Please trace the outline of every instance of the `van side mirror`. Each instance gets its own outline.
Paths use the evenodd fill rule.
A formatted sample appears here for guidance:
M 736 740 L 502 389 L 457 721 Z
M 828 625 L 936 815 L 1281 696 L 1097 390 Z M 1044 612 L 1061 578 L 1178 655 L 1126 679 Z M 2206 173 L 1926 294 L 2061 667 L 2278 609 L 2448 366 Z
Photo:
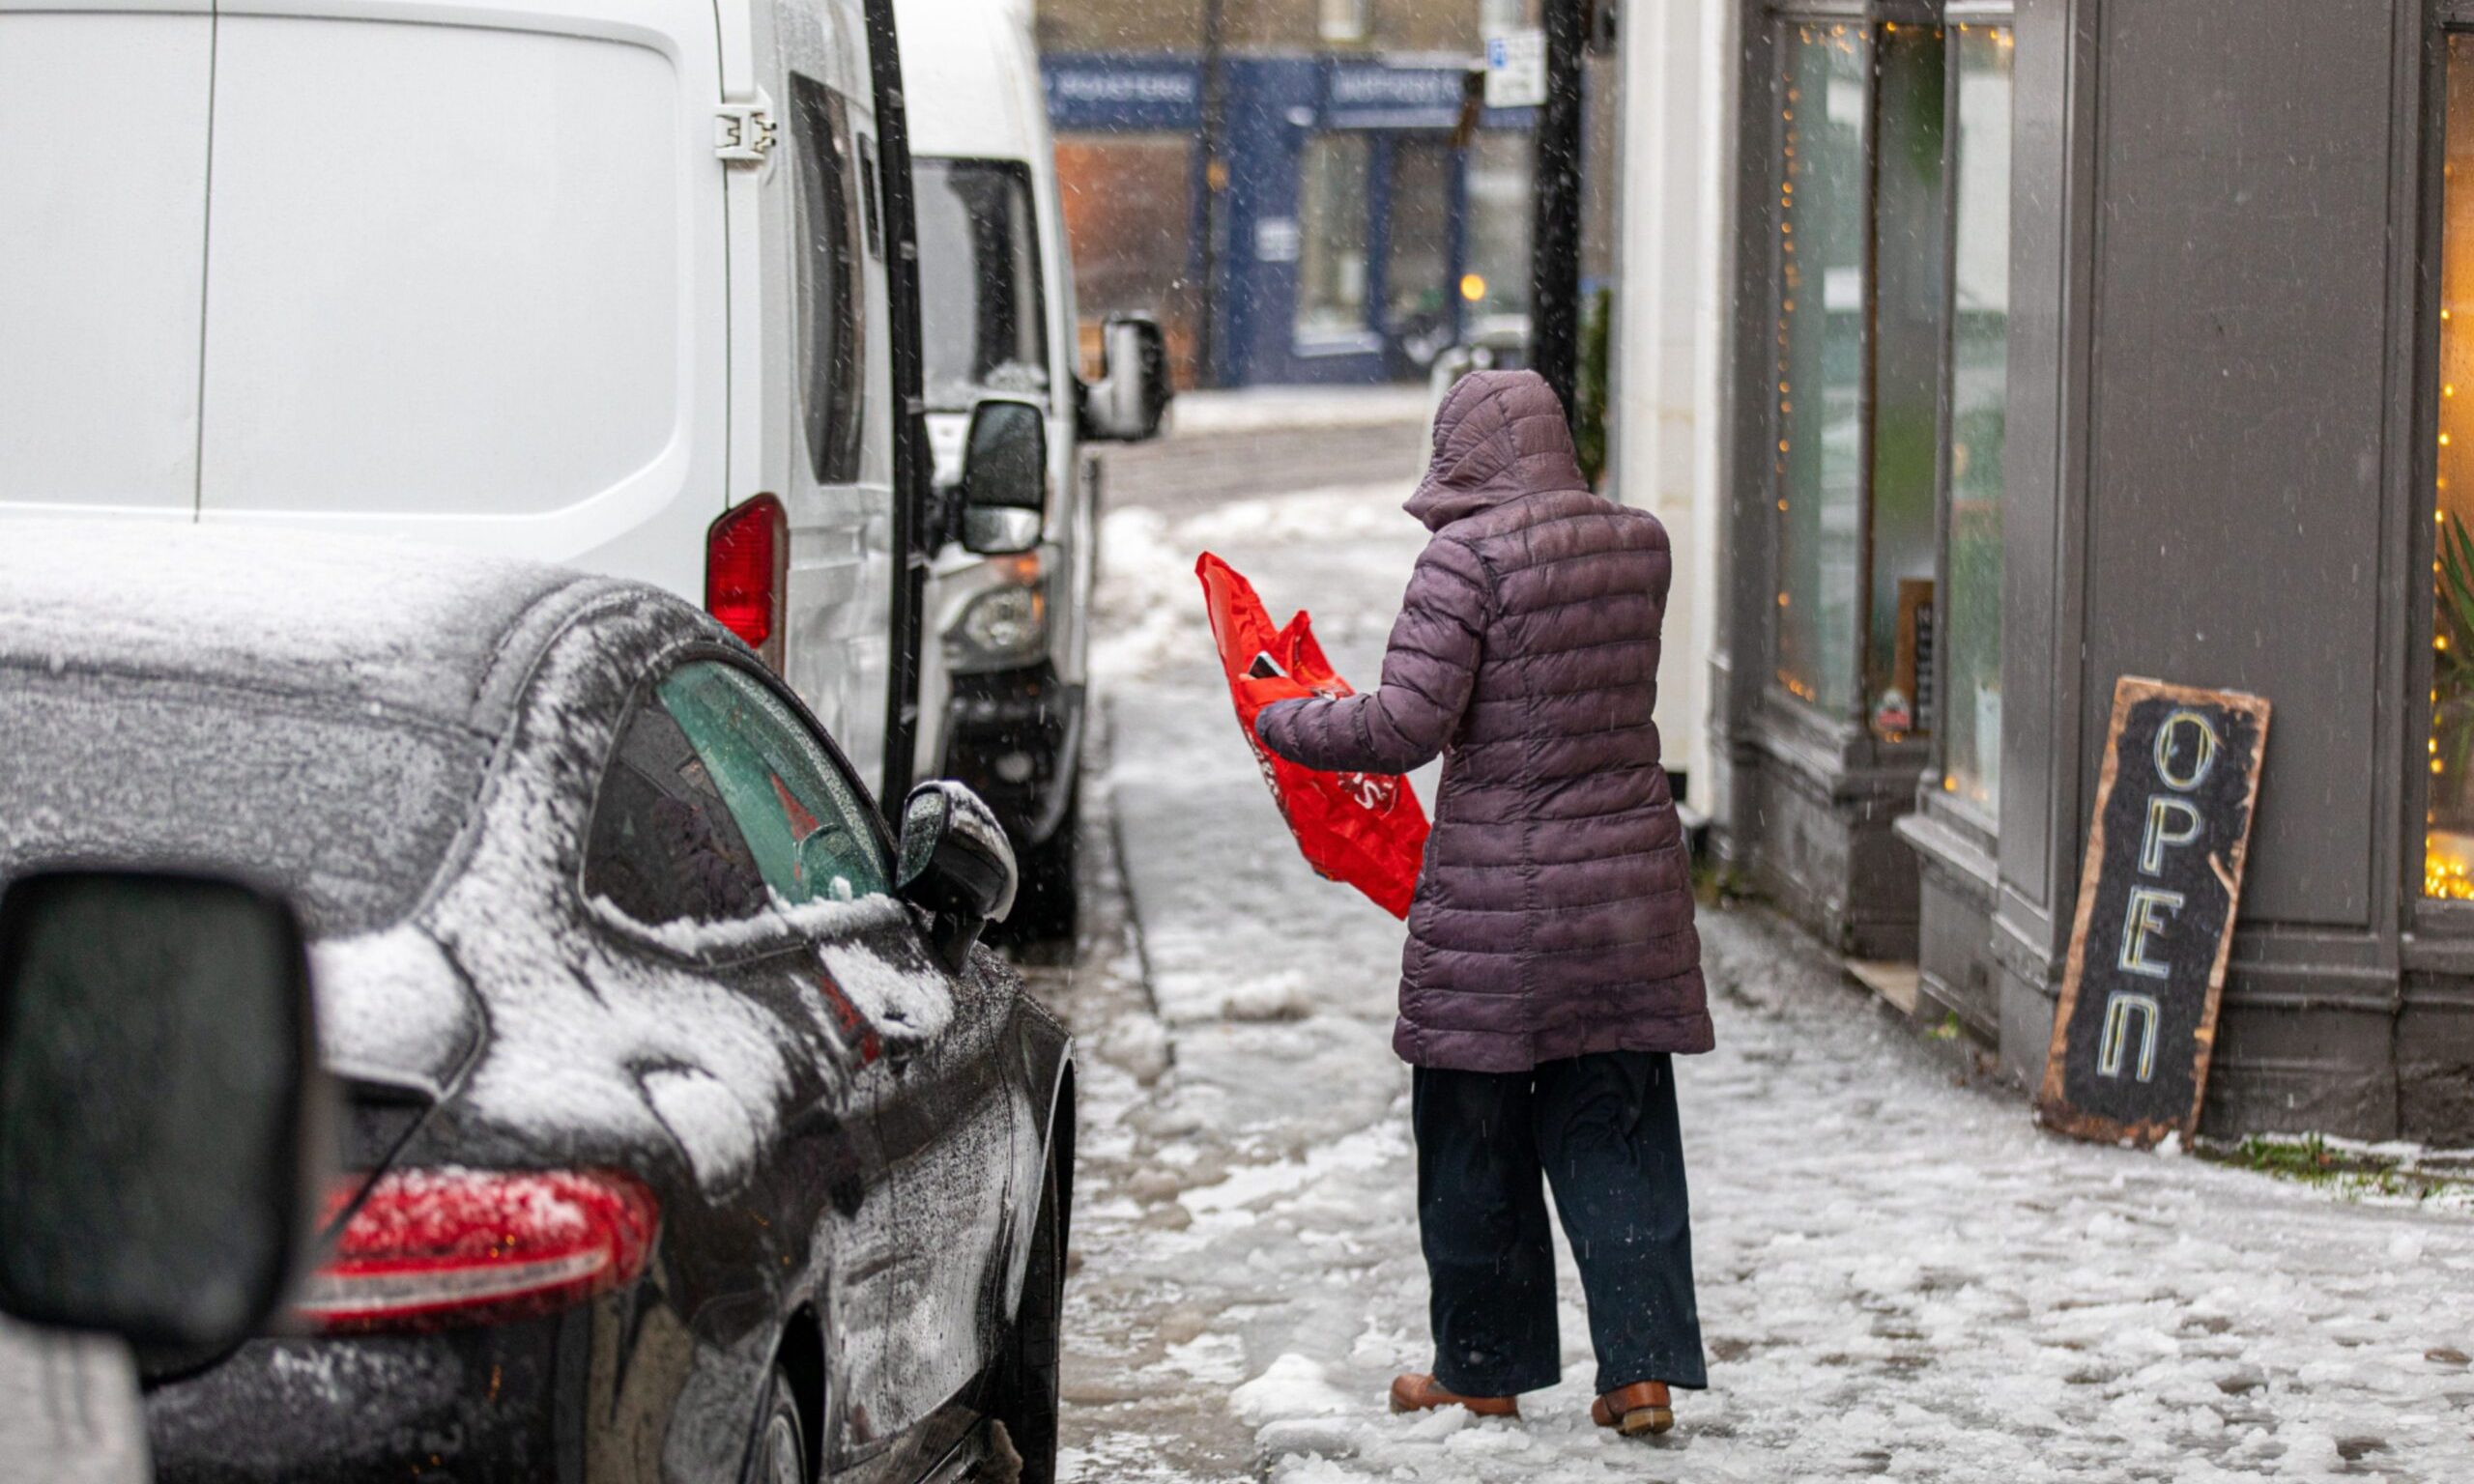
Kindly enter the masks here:
M 954 781 L 935 781 L 917 785 L 906 798 L 903 815 L 896 890 L 897 896 L 936 915 L 936 943 L 949 967 L 957 970 L 988 922 L 1003 920 L 1010 912 L 1018 891 L 1018 870 L 1011 844 L 994 814 L 971 788 Z
M 1156 436 L 1172 396 L 1165 338 L 1157 321 L 1145 315 L 1111 315 L 1102 328 L 1103 377 L 1085 388 L 1081 417 L 1084 436 L 1097 440 L 1142 441 Z
M 326 1124 L 302 929 L 285 902 L 230 880 L 164 873 L 78 870 L 26 874 L 0 892 L 0 1312 L 40 1325 L 115 1334 L 139 1346 L 189 1351 L 226 1348 L 258 1329 L 282 1298 L 304 1247 L 325 1167 L 312 1161 Z
M 1049 479 L 1046 415 L 1037 404 L 1021 399 L 988 398 L 974 406 L 965 438 L 962 477 L 962 542 L 970 552 L 990 556 L 1017 554 L 1036 547 L 1043 529 Z

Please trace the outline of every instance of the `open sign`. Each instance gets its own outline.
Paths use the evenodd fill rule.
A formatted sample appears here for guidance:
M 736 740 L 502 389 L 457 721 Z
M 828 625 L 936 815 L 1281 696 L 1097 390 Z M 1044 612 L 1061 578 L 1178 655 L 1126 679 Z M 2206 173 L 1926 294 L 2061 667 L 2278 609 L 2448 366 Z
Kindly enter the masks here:
M 2263 698 L 2125 677 L 2117 682 L 2065 974 L 2037 1112 L 2045 1125 L 2086 1138 L 2149 1145 L 2172 1131 L 2195 1134 L 2204 1091 L 2254 810 L 2270 706 Z

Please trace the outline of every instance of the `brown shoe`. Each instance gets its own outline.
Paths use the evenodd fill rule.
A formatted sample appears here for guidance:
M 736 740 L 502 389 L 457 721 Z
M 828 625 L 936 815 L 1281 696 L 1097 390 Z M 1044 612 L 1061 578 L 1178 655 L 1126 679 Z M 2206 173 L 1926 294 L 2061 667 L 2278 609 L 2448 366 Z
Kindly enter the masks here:
M 1460 1406 L 1481 1416 L 1519 1416 L 1517 1401 L 1515 1397 L 1468 1397 L 1459 1395 L 1441 1386 L 1432 1375 L 1412 1373 L 1397 1376 L 1390 1388 L 1390 1410 L 1395 1413 L 1432 1410 L 1450 1406 Z
M 1662 1434 L 1670 1430 L 1674 1423 L 1669 1387 L 1660 1382 L 1641 1382 L 1602 1395 L 1592 1406 L 1592 1419 L 1597 1426 L 1614 1428 L 1626 1437 Z

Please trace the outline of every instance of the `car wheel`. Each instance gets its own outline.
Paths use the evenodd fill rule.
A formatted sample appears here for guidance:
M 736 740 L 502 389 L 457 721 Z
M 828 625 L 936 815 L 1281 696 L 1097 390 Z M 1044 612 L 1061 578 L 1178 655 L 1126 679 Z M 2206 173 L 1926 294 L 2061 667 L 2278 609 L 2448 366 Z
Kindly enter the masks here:
M 1056 1474 L 1065 1233 L 1057 1160 L 1052 1150 L 1046 1169 L 1023 1291 L 1002 1363 L 995 1412 L 1020 1460 L 1019 1484 L 1053 1484 Z
M 750 1484 L 810 1484 L 813 1478 L 806 1456 L 805 1436 L 790 1375 L 778 1364 L 772 1371 L 765 1397 L 761 1429 L 746 1473 Z
M 1019 944 L 1060 944 L 1071 950 L 1079 927 L 1078 842 L 1079 808 L 1078 780 L 1058 826 L 1048 840 L 1021 853 L 1018 900 L 1004 928 L 1005 940 Z

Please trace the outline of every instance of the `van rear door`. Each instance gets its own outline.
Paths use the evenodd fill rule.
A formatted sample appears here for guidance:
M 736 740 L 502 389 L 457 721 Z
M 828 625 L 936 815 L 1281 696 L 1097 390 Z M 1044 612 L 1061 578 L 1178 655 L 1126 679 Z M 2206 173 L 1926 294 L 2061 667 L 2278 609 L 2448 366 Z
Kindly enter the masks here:
M 199 507 L 203 521 L 310 524 L 574 563 L 702 595 L 705 529 L 725 506 L 728 411 L 724 175 L 716 151 L 717 65 L 712 12 L 646 0 L 552 7 L 512 0 L 392 7 L 380 0 L 268 0 L 218 21 Z
M 140 510 L 190 516 L 195 508 L 209 120 L 215 22 L 204 1 L 83 9 L 79 0 L 0 0 L 0 509 Z

